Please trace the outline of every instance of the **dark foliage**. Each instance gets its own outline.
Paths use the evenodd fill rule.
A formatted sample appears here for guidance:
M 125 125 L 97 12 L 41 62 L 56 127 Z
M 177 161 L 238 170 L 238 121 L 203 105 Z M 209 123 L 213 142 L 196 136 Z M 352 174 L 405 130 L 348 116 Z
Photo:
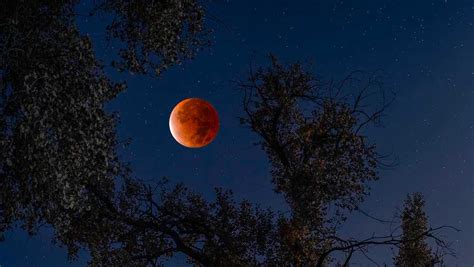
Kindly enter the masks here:
M 157 266 L 179 253 L 184 254 L 192 265 L 203 266 L 322 266 L 338 261 L 332 253 L 343 252 L 346 256 L 341 263 L 347 266 L 353 254 L 377 245 L 403 246 L 415 240 L 392 235 L 359 239 L 338 237 L 338 230 L 350 213 L 358 209 L 369 190 L 368 183 L 377 179 L 378 156 L 374 147 L 361 132 L 368 123 L 377 122 L 388 103 L 369 113 L 362 104 L 371 90 L 378 89 L 380 85 L 374 77 L 360 79 L 357 73 L 337 84 L 320 82 L 301 64 L 281 64 L 273 56 L 270 66 L 250 73 L 248 79 L 237 84 L 245 93 L 243 123 L 260 136 L 259 142 L 269 158 L 276 192 L 281 193 L 289 205 L 290 215 L 257 207 L 247 202 L 235 203 L 231 192 L 216 189 L 216 200 L 209 201 L 181 184 L 172 187 L 164 180 L 152 185 L 133 177 L 125 164 L 118 159 L 114 115 L 105 112 L 104 105 L 124 89 L 125 85 L 112 82 L 105 76 L 101 65 L 94 56 L 90 40 L 79 33 L 75 25 L 74 1 L 2 1 L 0 7 L 0 234 L 18 224 L 32 234 L 45 223 L 55 230 L 55 241 L 68 249 L 69 255 L 73 260 L 81 248 L 87 249 L 91 254 L 90 266 Z M 190 0 L 156 1 L 99 1 L 93 12 L 107 12 L 115 17 L 108 29 L 109 37 L 123 41 L 124 47 L 118 53 L 123 57 L 115 66 L 132 72 L 147 73 L 153 68 L 157 74 L 167 67 L 193 56 L 197 48 L 207 44 L 203 27 L 204 10 L 199 2 Z M 425 230 L 416 239 L 425 237 L 436 238 L 438 228 Z M 345 94 L 346 88 L 358 85 L 359 91 Z
M 103 111 L 104 104 L 122 90 L 122 85 L 113 83 L 103 74 L 100 66 L 94 56 L 89 39 L 80 36 L 72 21 L 73 2 L 65 2 L 61 5 L 51 2 L 32 1 L 29 3 L 11 2 L 7 8 L 2 8 L 0 46 L 2 54 L 0 59 L 1 79 L 0 83 L 1 95 L 0 119 L 1 129 L 1 200 L 2 220 L 7 222 L 20 221 L 29 232 L 35 232 L 35 227 L 45 222 L 53 225 L 58 231 L 59 238 L 71 222 L 70 215 L 95 208 L 97 202 L 87 191 L 85 187 L 88 183 L 100 187 L 109 194 L 113 193 L 115 176 L 119 173 L 121 167 L 115 155 L 115 125 L 113 116 Z
M 112 13 L 114 18 L 112 22 L 107 28 L 108 39 L 117 39 L 126 44 L 119 52 L 122 60 L 112 64 L 121 70 L 129 70 L 136 73 L 146 73 L 152 70 L 158 75 L 169 66 L 182 63 L 183 60 L 193 58 L 198 50 L 209 44 L 208 36 L 209 32 L 204 30 L 204 9 L 198 0 L 158 0 L 154 1 L 144 0 L 104 0 L 97 6 L 96 11 Z
M 272 56 L 272 66 L 267 69 L 260 69 L 250 75 L 249 82 L 240 84 L 246 95 L 244 106 L 247 116 L 242 119 L 242 123 L 248 126 L 262 137 L 261 145 L 266 152 L 273 166 L 272 172 L 277 191 L 284 194 L 294 213 L 294 218 L 308 224 L 319 225 L 331 204 L 340 209 L 336 211 L 353 210 L 367 193 L 367 182 L 377 179 L 376 170 L 377 156 L 374 145 L 370 144 L 365 136 L 359 134 L 358 129 L 363 120 L 358 113 L 358 107 L 330 95 L 330 87 L 318 81 L 298 63 L 285 67 Z
M 423 234 L 429 230 L 428 219 L 424 210 L 425 202 L 422 193 L 414 193 L 413 195 L 409 195 L 405 201 L 404 205 L 404 209 L 401 216 L 403 233 L 402 238 L 405 242 L 400 246 L 398 254 L 395 258 L 395 265 L 398 266 L 410 267 L 421 266 L 434 266 L 437 264 L 442 264 L 442 255 L 439 253 L 434 253 L 428 244 L 426 238 Z M 440 240 L 435 240 L 439 242 L 444 242 Z

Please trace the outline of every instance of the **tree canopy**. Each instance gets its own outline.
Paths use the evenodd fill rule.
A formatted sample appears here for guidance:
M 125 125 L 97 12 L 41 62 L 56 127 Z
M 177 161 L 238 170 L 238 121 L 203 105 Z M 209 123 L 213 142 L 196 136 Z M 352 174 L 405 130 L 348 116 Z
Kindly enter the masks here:
M 441 251 L 433 252 L 427 241 L 425 234 L 429 229 L 428 218 L 424 210 L 425 202 L 423 195 L 420 193 L 415 193 L 412 195 L 408 195 L 405 201 L 403 211 L 401 215 L 402 224 L 401 226 L 403 231 L 402 240 L 404 240 L 399 249 L 398 254 L 395 258 L 395 266 L 402 266 L 412 267 L 417 266 L 434 266 L 438 264 L 442 265 L 442 253 L 446 253 L 446 251 Z M 435 239 L 436 242 L 445 242 L 441 240 Z
M 377 122 L 389 101 L 382 101 L 381 107 L 370 113 L 362 104 L 368 93 L 381 88 L 376 76 L 363 77 L 356 72 L 337 84 L 320 81 L 300 63 L 283 64 L 272 55 L 269 66 L 253 70 L 236 85 L 244 94 L 242 124 L 259 135 L 258 142 L 270 160 L 274 189 L 284 197 L 290 209 L 290 215 L 255 205 L 246 201 L 239 203 L 233 200 L 232 192 L 216 188 L 215 200 L 209 200 L 181 184 L 170 186 L 166 179 L 150 184 L 134 178 L 128 165 L 117 157 L 116 115 L 105 111 L 104 105 L 125 89 L 126 84 L 114 82 L 105 75 L 103 67 L 110 62 L 101 62 L 95 57 L 91 40 L 77 30 L 74 7 L 80 1 L 2 1 L 0 7 L 0 235 L 18 224 L 33 235 L 44 223 L 53 227 L 55 241 L 67 248 L 70 259 L 76 259 L 79 249 L 86 249 L 91 255 L 90 266 L 157 266 L 179 253 L 184 254 L 191 264 L 199 266 L 323 266 L 337 262 L 347 265 L 355 252 L 365 250 L 374 245 L 408 246 L 407 239 L 396 235 L 374 236 L 362 240 L 338 236 L 338 229 L 352 212 L 357 210 L 369 192 L 369 183 L 378 179 L 377 169 L 379 158 L 375 146 L 360 130 L 370 123 Z M 124 45 L 118 52 L 120 58 L 110 64 L 116 68 L 142 74 L 163 75 L 163 70 L 194 56 L 197 50 L 209 44 L 209 30 L 204 27 L 205 6 L 197 0 L 102 0 L 95 3 L 90 16 L 103 12 L 112 14 L 114 18 L 107 28 L 108 38 L 120 41 Z M 348 84 L 360 86 L 359 91 L 345 94 Z M 434 236 L 430 229 L 424 229 L 421 238 Z M 342 260 L 333 256 L 336 251 L 346 255 Z M 406 235 L 408 227 L 403 216 L 403 226 Z

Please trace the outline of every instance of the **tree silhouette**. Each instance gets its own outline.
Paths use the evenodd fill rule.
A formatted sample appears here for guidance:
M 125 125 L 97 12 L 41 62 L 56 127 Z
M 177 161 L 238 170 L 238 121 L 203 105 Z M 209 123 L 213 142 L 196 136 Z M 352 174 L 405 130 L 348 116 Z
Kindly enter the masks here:
M 377 76 L 364 77 L 358 72 L 337 83 L 319 81 L 300 63 L 282 64 L 273 55 L 269 67 L 249 71 L 249 76 L 236 84 L 244 93 L 244 113 L 241 122 L 261 137 L 258 141 L 270 160 L 275 191 L 283 196 L 288 204 L 290 214 L 261 208 L 246 201 L 235 203 L 231 191 L 216 190 L 216 199 L 211 201 L 180 184 L 172 186 L 164 179 L 152 184 L 134 177 L 128 166 L 117 157 L 116 116 L 104 111 L 104 105 L 124 89 L 126 85 L 109 80 L 104 73 L 102 63 L 95 58 L 90 39 L 80 34 L 75 24 L 75 5 L 80 1 L 4 1 L 0 3 L 0 234 L 19 224 L 32 235 L 44 224 L 52 226 L 55 241 L 67 248 L 70 259 L 75 259 L 81 248 L 87 249 L 91 254 L 90 266 L 157 266 L 179 253 L 184 254 L 192 265 L 203 266 L 322 266 L 335 262 L 348 266 L 353 253 L 367 251 L 372 245 L 404 246 L 413 241 L 393 234 L 358 239 L 339 236 L 338 230 L 353 211 L 360 211 L 360 205 L 369 192 L 368 182 L 378 180 L 377 167 L 380 162 L 375 147 L 361 131 L 368 123 L 377 123 L 390 101 L 382 92 L 382 105 L 371 111 L 363 104 L 374 91 L 380 92 L 381 85 Z M 107 29 L 109 38 L 123 42 L 123 48 L 117 52 L 121 59 L 111 64 L 119 69 L 142 74 L 151 73 L 161 75 L 164 69 L 194 56 L 196 49 L 208 44 L 208 31 L 203 28 L 204 8 L 198 1 L 187 0 L 161 1 L 130 0 L 97 1 L 91 15 L 106 12 L 113 15 L 114 19 Z M 424 230 L 417 239 L 436 238 L 438 228 Z M 333 255 L 338 251 L 346 254 L 342 260 Z M 347 90 L 357 86 L 357 91 Z
M 429 230 L 428 219 L 424 210 L 425 202 L 422 193 L 415 193 L 412 195 L 408 195 L 406 200 L 405 200 L 403 213 L 401 214 L 402 223 L 401 227 L 403 231 L 402 240 L 404 240 L 399 249 L 398 255 L 394 258 L 396 266 L 405 266 L 409 267 L 420 266 L 434 266 L 443 262 L 440 254 L 434 253 L 427 243 L 426 238 L 427 237 L 422 234 Z M 444 242 L 441 240 L 436 240 L 439 242 Z
M 116 39 L 126 44 L 125 48 L 120 49 L 119 54 L 122 60 L 113 62 L 114 66 L 121 70 L 129 70 L 136 73 L 148 73 L 152 70 L 157 75 L 170 66 L 177 64 L 181 64 L 183 60 L 192 58 L 201 47 L 209 45 L 208 35 L 211 31 L 204 29 L 204 9 L 198 0 L 158 1 L 136 0 L 105 0 L 98 3 L 92 13 L 114 13 L 114 19 L 107 28 L 107 36 L 109 40 Z
M 123 85 L 111 82 L 102 72 L 102 68 L 95 58 L 89 38 L 81 37 L 73 23 L 72 4 L 57 4 L 53 1 L 30 1 L 26 2 L 9 1 L 2 3 L 0 18 L 1 31 L 0 38 L 1 56 L 0 63 L 1 75 L 0 126 L 1 130 L 1 196 L 0 205 L 3 231 L 12 221 L 21 221 L 28 232 L 34 232 L 38 226 L 44 223 L 52 224 L 56 228 L 67 227 L 72 215 L 63 211 L 67 210 L 76 213 L 95 208 L 96 201 L 86 192 L 85 184 L 92 183 L 110 193 L 114 190 L 114 176 L 120 172 L 121 167 L 115 154 L 115 130 L 114 115 L 105 113 L 103 105 L 123 89 Z M 58 230 L 58 236 L 63 235 Z

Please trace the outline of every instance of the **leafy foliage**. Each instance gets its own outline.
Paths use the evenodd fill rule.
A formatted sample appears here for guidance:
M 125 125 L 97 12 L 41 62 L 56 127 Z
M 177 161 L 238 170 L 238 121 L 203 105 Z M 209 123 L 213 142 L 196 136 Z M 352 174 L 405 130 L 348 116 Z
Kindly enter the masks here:
M 266 152 L 273 166 L 272 172 L 277 192 L 283 193 L 293 210 L 295 219 L 319 226 L 332 203 L 336 208 L 353 210 L 367 193 L 366 182 L 376 180 L 377 176 L 375 171 L 377 160 L 375 146 L 369 143 L 364 135 L 358 134 L 358 127 L 362 121 L 357 115 L 358 107 L 331 96 L 328 88 L 319 82 L 298 63 L 285 67 L 272 56 L 272 66 L 267 69 L 260 69 L 250 75 L 248 83 L 241 84 L 242 89 L 247 93 L 244 105 L 247 117 L 242 118 L 242 123 L 248 126 L 262 137 L 261 145 Z
M 165 180 L 153 185 L 133 177 L 127 165 L 117 157 L 116 116 L 104 111 L 104 105 L 124 89 L 126 85 L 109 80 L 95 56 L 90 39 L 80 34 L 76 27 L 74 9 L 78 1 L 39 0 L 35 1 L 4 1 L 0 3 L 0 228 L 2 234 L 15 224 L 19 224 L 31 234 L 44 224 L 51 225 L 55 232 L 54 240 L 68 249 L 69 256 L 74 259 L 81 248 L 87 249 L 91 256 L 90 266 L 157 266 L 179 253 L 184 254 L 192 265 L 200 266 L 324 266 L 337 261 L 332 257 L 333 251 L 347 253 L 344 265 L 348 264 L 353 253 L 375 245 L 397 246 L 408 241 L 385 237 L 371 237 L 363 240 L 345 239 L 337 235 L 338 228 L 352 211 L 357 210 L 369 191 L 368 183 L 377 179 L 377 155 L 374 147 L 360 131 L 367 124 L 378 120 L 386 105 L 371 113 L 361 107 L 367 91 L 379 84 L 370 78 L 351 101 L 337 93 L 358 79 L 350 77 L 336 86 L 318 81 L 299 63 L 283 65 L 273 57 L 270 66 L 250 73 L 246 82 L 238 83 L 245 93 L 243 123 L 260 136 L 260 143 L 270 160 L 275 190 L 283 195 L 289 206 L 290 214 L 263 209 L 248 202 L 235 203 L 231 192 L 217 189 L 215 200 L 208 200 L 181 184 L 172 186 Z M 108 29 L 109 37 L 123 42 L 120 61 L 114 64 L 120 69 L 144 74 L 153 69 L 159 74 L 168 67 L 194 55 L 196 49 L 208 43 L 203 25 L 204 10 L 198 1 L 188 0 L 145 1 L 139 0 L 98 1 L 94 12 L 109 12 L 115 17 Z M 429 228 L 422 236 L 432 236 Z
M 105 0 L 97 6 L 97 11 L 108 12 L 113 12 L 114 19 L 107 29 L 109 39 L 117 39 L 125 43 L 125 47 L 121 49 L 119 53 L 123 60 L 113 63 L 120 70 L 129 70 L 136 73 L 146 73 L 153 69 L 157 75 L 170 66 L 175 64 L 179 64 L 184 60 L 194 57 L 198 50 L 209 44 L 208 36 L 209 32 L 204 30 L 204 9 L 197 0 L 159 0 L 155 1 L 141 0 Z
M 2 129 L 1 172 L 1 200 L 2 220 L 11 222 L 16 220 L 23 221 L 26 229 L 31 232 L 35 231 L 35 227 L 44 222 L 52 224 L 56 228 L 59 238 L 69 226 L 74 214 L 97 208 L 95 199 L 87 192 L 86 185 L 91 184 L 102 188 L 108 194 L 112 194 L 114 189 L 114 178 L 122 170 L 115 153 L 115 116 L 106 113 L 103 108 L 105 103 L 121 91 L 125 86 L 110 81 L 102 72 L 102 68 L 95 59 L 90 40 L 85 37 L 81 37 L 72 22 L 72 2 L 61 5 L 38 1 L 29 3 L 16 2 L 9 7 L 10 13 L 2 13 L 0 43 L 2 54 L 0 61 L 1 77 L 1 105 L 0 112 Z
M 413 195 L 409 195 L 405 201 L 402 216 L 401 214 L 403 235 L 401 240 L 405 240 L 400 247 L 398 255 L 395 258 L 395 266 L 401 266 L 411 267 L 420 266 L 433 266 L 441 261 L 438 255 L 433 252 L 427 243 L 424 234 L 428 229 L 428 219 L 424 210 L 425 201 L 421 193 L 414 193 Z

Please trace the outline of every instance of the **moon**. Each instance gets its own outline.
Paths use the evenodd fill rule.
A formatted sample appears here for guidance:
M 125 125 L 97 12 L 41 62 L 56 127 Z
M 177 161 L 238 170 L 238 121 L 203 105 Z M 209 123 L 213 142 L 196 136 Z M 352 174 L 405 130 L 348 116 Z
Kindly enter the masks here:
M 175 140 L 182 145 L 189 148 L 199 148 L 209 145 L 215 138 L 219 129 L 219 120 L 217 111 L 210 103 L 202 99 L 196 98 L 187 98 L 178 103 L 173 109 L 170 116 L 169 123 L 170 132 Z

